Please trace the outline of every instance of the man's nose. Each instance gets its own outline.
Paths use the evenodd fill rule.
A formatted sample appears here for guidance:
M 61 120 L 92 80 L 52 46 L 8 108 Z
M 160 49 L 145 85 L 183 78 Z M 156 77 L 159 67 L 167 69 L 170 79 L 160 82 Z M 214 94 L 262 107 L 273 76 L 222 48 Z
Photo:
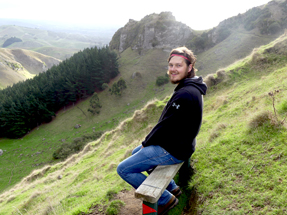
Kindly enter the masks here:
M 173 71 L 175 70 L 175 66 L 170 66 L 170 70 Z

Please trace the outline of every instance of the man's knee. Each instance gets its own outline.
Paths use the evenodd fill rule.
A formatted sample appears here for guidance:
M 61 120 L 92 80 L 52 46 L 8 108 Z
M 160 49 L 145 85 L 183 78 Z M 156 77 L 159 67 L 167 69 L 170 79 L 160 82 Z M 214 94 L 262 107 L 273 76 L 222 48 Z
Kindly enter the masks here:
M 122 162 L 118 165 L 117 170 L 118 175 L 122 176 L 124 168 L 124 166 Z

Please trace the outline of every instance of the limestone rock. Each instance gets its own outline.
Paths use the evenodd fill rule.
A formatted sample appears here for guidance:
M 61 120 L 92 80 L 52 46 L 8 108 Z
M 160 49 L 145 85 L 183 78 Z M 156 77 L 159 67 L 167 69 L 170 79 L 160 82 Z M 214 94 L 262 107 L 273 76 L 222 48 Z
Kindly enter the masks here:
M 131 20 L 122 28 L 121 28 L 116 32 L 111 41 L 110 44 L 111 49 L 116 49 L 121 52 L 130 47 L 134 50 L 146 50 L 156 48 L 161 48 L 170 50 L 176 47 L 184 45 L 194 37 L 193 30 L 189 27 L 181 22 L 177 22 L 171 12 L 163 12 L 159 14 L 152 14 L 145 17 L 140 21 Z

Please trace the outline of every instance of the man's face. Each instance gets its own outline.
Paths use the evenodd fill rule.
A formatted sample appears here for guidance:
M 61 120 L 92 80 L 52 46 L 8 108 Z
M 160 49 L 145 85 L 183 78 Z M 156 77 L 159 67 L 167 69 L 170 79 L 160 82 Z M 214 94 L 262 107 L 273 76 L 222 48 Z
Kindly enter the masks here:
M 191 63 L 188 67 L 187 65 L 184 59 L 185 58 L 183 58 L 179 56 L 174 56 L 170 59 L 169 64 L 169 74 L 170 82 L 174 84 L 178 84 L 179 82 L 187 77 L 189 71 L 190 72 L 192 68 L 192 67 Z

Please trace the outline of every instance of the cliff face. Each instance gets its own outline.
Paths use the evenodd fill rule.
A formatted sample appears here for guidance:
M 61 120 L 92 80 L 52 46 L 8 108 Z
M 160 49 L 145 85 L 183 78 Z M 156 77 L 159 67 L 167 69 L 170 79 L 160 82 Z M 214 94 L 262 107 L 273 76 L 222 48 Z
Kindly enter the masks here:
M 130 20 L 124 27 L 119 29 L 115 34 L 112 39 L 110 43 L 110 47 L 119 51 L 122 52 L 130 46 L 133 50 L 146 50 L 154 48 L 163 48 L 169 50 L 176 47 L 185 45 L 187 42 L 193 38 L 194 34 L 192 29 L 186 25 L 182 23 L 176 21 L 174 16 L 169 12 L 164 12 L 159 14 L 152 14 L 145 17 L 140 21 Z

